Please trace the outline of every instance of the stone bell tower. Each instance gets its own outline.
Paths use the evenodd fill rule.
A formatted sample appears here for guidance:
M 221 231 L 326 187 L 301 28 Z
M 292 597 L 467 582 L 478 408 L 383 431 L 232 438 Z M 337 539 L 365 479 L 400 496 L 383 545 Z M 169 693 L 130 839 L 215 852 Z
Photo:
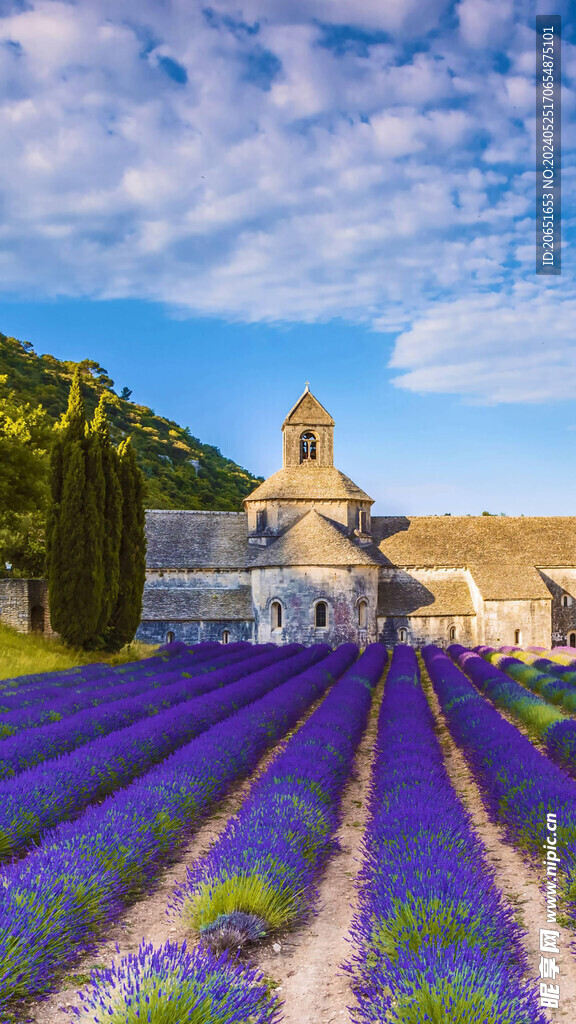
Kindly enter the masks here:
M 307 382 L 305 390 L 285 419 L 282 426 L 283 438 L 283 468 L 303 466 L 310 468 L 316 466 L 320 468 L 333 466 L 333 442 L 334 420 L 310 391 L 309 385 Z

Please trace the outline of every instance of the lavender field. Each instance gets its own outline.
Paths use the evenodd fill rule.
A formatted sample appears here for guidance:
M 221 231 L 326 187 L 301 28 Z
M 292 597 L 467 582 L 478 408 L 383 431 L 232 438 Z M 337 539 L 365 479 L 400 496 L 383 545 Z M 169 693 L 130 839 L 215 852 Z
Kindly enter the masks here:
M 449 648 L 339 646 L 171 644 L 143 660 L 116 666 L 94 664 L 0 682 L 0 1020 L 16 1024 L 76 1021 L 97 1024 L 264 1024 L 297 1022 L 523 1024 L 576 1019 L 576 665 L 568 652 Z

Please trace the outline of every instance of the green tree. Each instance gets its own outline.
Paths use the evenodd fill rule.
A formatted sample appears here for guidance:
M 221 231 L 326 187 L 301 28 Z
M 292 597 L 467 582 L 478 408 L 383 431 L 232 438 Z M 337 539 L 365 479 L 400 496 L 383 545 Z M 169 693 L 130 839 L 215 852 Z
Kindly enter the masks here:
M 87 427 L 81 388 L 81 371 L 77 369 L 73 377 L 67 411 L 60 426 L 51 459 L 51 501 L 47 524 L 47 570 L 52 626 L 67 644 L 89 648 L 93 644 L 101 612 L 104 589 L 103 558 L 103 529 L 102 516 L 104 481 L 100 447 Z
M 119 564 L 122 527 L 122 490 L 119 477 L 119 459 L 117 451 L 111 442 L 109 427 L 106 414 L 106 394 L 102 394 L 91 424 L 91 433 L 97 459 L 102 467 L 102 479 L 97 489 L 99 519 L 103 528 L 102 543 L 104 589 L 100 614 L 96 629 L 95 644 L 99 637 L 104 646 L 106 642 L 106 632 L 117 601 L 119 588 Z M 98 473 L 98 463 L 94 468 Z
M 120 547 L 120 567 L 118 597 L 107 634 L 107 649 L 118 650 L 133 639 L 141 618 L 143 589 L 145 580 L 146 554 L 144 496 L 144 482 L 142 473 L 137 464 L 135 452 L 128 437 L 118 448 L 120 485 L 122 490 L 122 531 Z
M 0 576 L 6 575 L 5 562 L 12 564 L 11 575 L 25 576 L 41 574 L 43 565 L 44 519 L 49 495 L 48 454 L 53 434 L 52 422 L 42 407 L 16 401 L 7 389 L 5 376 L 0 376 Z

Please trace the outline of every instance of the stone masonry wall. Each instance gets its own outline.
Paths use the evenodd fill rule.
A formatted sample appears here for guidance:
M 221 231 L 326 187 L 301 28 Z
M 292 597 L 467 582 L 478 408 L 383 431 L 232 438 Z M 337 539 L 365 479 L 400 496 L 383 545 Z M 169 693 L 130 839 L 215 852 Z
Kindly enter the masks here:
M 426 644 L 433 644 L 445 649 L 452 643 L 458 643 L 471 647 L 477 645 L 477 620 L 475 615 L 423 616 L 391 616 L 378 618 L 378 640 L 390 648 L 400 643 L 399 630 L 403 627 L 407 632 L 406 643 L 414 647 L 420 647 Z M 451 638 L 450 631 L 455 628 L 455 637 Z
M 24 633 L 35 631 L 41 632 L 47 636 L 56 637 L 50 625 L 48 590 L 46 581 L 39 579 L 1 579 L 0 584 L 0 622 Z
M 253 602 L 256 614 L 256 636 L 259 643 L 273 642 L 282 643 L 300 642 L 305 644 L 328 643 L 334 646 L 346 642 L 354 642 L 362 647 L 376 640 L 376 621 L 378 570 L 367 567 L 291 567 L 287 569 L 276 567 L 252 570 Z M 325 601 L 328 607 L 328 623 L 326 628 L 315 628 L 315 606 L 318 601 Z M 279 601 L 282 607 L 282 629 L 272 629 L 271 605 L 273 601 Z M 367 601 L 367 628 L 360 630 L 358 618 L 358 605 L 363 598 Z
M 191 644 L 209 641 L 215 641 L 222 642 L 224 631 L 229 633 L 228 642 L 247 641 L 252 642 L 254 638 L 254 624 L 251 620 L 246 622 L 221 620 L 209 621 L 173 621 L 169 620 L 155 621 L 149 621 L 143 620 L 140 624 L 135 638 L 145 643 L 155 644 L 168 642 L 170 633 L 174 634 L 173 639 Z

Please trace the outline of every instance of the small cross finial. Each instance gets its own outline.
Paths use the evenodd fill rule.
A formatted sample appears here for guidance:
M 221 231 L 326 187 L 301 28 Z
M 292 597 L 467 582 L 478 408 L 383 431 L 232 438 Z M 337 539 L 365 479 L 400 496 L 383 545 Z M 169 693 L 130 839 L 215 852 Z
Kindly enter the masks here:
M 306 381 L 305 386 L 305 391 L 309 391 L 310 390 L 310 386 L 308 381 Z

